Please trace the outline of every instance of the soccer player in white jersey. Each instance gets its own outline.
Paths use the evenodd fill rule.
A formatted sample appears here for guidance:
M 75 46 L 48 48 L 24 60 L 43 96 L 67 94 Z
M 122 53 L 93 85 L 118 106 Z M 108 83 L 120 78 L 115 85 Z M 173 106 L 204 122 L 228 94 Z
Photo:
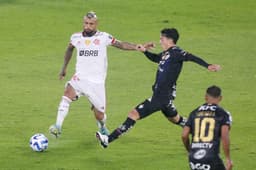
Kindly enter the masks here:
M 76 71 L 71 80 L 66 83 L 66 87 L 58 108 L 56 123 L 49 128 L 50 133 L 57 137 L 61 134 L 61 130 L 64 120 L 68 113 L 71 102 L 77 100 L 81 96 L 86 96 L 92 105 L 92 109 L 95 115 L 100 132 L 107 135 L 109 133 L 106 127 L 106 115 L 105 111 L 106 107 L 105 84 L 106 75 L 107 71 L 107 46 L 111 45 L 120 49 L 127 50 L 136 50 L 136 44 L 134 44 L 117 40 L 109 34 L 101 31 L 97 30 L 98 22 L 97 15 L 93 12 L 88 12 L 83 19 L 83 31 L 72 35 L 64 57 L 64 63 L 59 75 L 60 80 L 63 80 L 66 74 L 68 64 L 72 56 L 74 48 L 76 48 L 77 52 Z

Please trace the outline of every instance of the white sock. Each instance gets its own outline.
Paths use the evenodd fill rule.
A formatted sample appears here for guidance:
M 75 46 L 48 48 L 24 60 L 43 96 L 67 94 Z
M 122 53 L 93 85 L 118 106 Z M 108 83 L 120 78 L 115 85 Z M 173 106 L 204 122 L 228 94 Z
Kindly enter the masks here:
M 99 129 L 106 126 L 106 121 L 107 117 L 105 113 L 104 112 L 104 116 L 102 120 L 97 120 L 97 125 Z
M 57 115 L 56 126 L 61 129 L 63 122 L 68 113 L 70 104 L 72 101 L 72 100 L 65 96 L 62 96 L 62 99 L 59 105 Z

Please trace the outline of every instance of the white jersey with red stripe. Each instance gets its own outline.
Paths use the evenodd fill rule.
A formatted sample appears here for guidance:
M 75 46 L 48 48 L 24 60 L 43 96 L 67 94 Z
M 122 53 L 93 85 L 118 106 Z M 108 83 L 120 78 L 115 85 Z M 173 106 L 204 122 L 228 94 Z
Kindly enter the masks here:
M 107 64 L 108 66 L 107 57 L 107 47 L 115 42 L 115 38 L 114 38 L 109 34 L 105 32 L 103 32 L 97 31 L 93 36 L 89 37 L 84 37 L 82 33 L 83 32 L 75 33 L 71 36 L 71 40 L 70 42 L 77 50 L 76 72 L 75 75 L 81 79 L 86 79 L 92 82 L 99 83 L 104 83 L 106 78 L 107 72 Z

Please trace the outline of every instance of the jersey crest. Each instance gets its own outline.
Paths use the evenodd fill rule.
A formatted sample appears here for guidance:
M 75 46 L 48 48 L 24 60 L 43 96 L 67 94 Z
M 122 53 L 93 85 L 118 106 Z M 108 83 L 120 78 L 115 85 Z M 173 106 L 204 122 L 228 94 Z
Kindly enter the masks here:
M 85 40 L 85 44 L 86 46 L 90 45 L 91 41 L 88 39 Z
M 98 39 L 96 39 L 92 42 L 96 45 L 100 45 L 100 40 Z

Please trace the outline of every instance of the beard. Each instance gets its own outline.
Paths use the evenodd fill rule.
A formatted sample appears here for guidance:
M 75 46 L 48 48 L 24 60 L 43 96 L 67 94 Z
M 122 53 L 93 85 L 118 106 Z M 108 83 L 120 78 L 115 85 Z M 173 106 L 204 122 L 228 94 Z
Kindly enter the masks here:
M 90 37 L 93 36 L 96 32 L 96 30 L 84 30 L 83 35 L 86 36 Z

